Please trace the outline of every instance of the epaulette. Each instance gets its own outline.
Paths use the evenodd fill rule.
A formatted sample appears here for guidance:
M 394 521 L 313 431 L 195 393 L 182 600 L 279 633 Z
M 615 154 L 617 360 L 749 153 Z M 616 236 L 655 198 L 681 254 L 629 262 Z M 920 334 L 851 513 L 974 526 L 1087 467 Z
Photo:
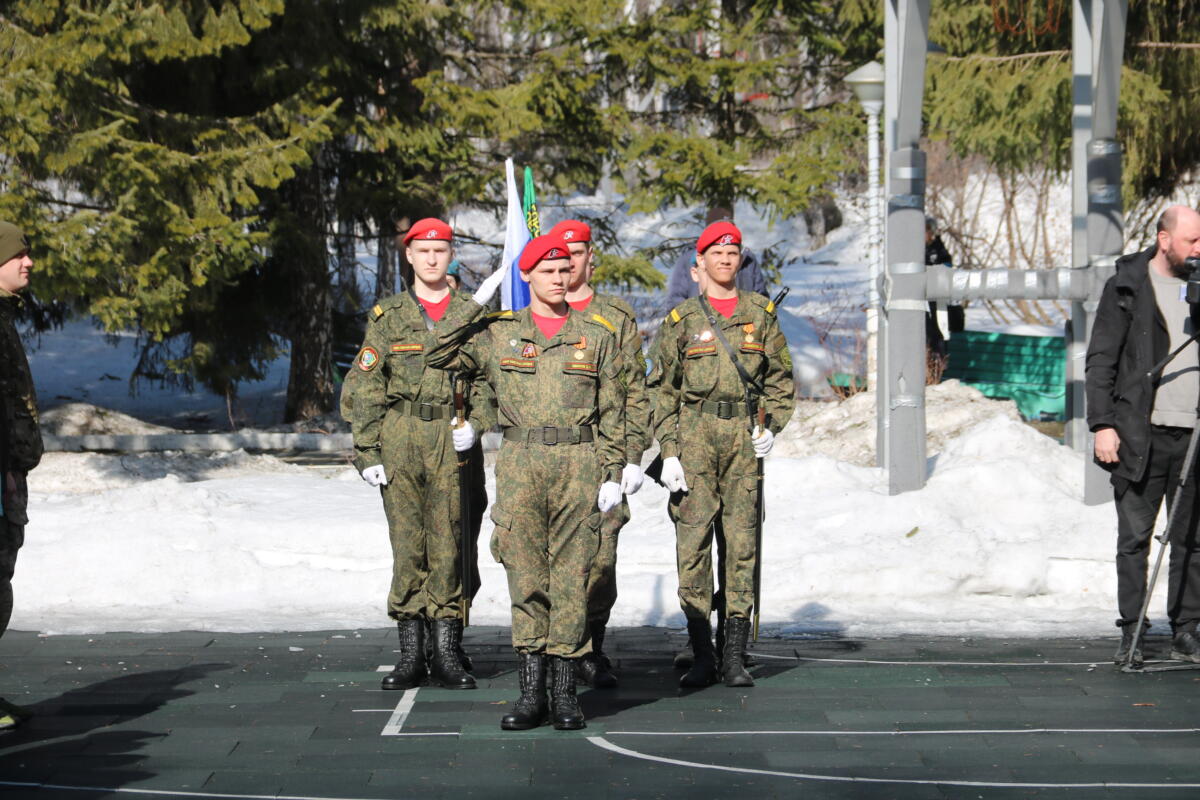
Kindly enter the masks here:
M 606 328 L 611 332 L 615 334 L 617 331 L 616 327 L 607 319 L 599 314 L 594 313 L 589 316 L 588 321 L 598 324 Z
M 774 302 L 767 297 L 756 292 L 746 292 L 741 295 L 746 297 L 754 304 L 765 309 L 769 313 L 774 314 L 776 309 Z
M 697 298 L 689 298 L 676 306 L 668 315 L 668 318 L 672 324 L 678 324 L 685 317 L 694 311 L 699 312 L 699 306 Z
M 597 298 L 605 304 L 609 308 L 623 315 L 636 323 L 636 316 L 632 308 L 627 301 L 617 296 L 605 294 L 597 293 Z
M 512 310 L 503 310 L 486 314 L 485 318 L 490 320 L 499 319 L 514 319 L 515 316 Z
M 382 299 L 370 309 L 369 316 L 370 321 L 376 321 L 387 311 L 399 306 L 408 295 L 391 295 Z

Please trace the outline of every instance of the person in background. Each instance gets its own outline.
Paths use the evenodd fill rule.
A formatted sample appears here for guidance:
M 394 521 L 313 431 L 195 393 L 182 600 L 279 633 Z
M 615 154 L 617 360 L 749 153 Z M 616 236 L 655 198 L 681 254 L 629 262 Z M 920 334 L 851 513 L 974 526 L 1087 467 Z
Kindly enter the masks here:
M 28 240 L 23 231 L 9 222 L 0 222 L 0 514 L 0 636 L 6 631 L 12 614 L 14 601 L 12 584 L 18 552 L 23 544 L 28 502 L 27 474 L 39 464 L 43 452 L 36 395 L 26 355 L 15 322 L 22 302 L 19 296 L 29 285 L 33 267 Z M 29 710 L 0 698 L 0 731 L 15 728 L 31 716 Z

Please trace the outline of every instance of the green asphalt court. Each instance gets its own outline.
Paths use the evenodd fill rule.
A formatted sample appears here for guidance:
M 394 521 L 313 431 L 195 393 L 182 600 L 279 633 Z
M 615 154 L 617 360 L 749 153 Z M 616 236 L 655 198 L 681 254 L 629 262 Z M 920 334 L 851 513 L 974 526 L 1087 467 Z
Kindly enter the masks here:
M 505 627 L 470 627 L 465 638 L 480 686 L 473 692 L 427 687 L 385 693 L 378 681 L 395 659 L 395 629 L 245 634 L 195 632 L 50 636 L 13 630 L 0 641 L 0 694 L 35 711 L 34 720 L 0 737 L 0 796 L 27 798 L 469 798 L 921 798 L 1096 797 L 1185 799 L 1200 798 L 1200 670 L 1124 675 L 1110 662 L 1116 639 L 854 638 L 823 636 L 765 639 L 754 645 L 756 688 L 681 690 L 671 658 L 687 639 L 678 628 L 611 629 L 606 643 L 622 680 L 617 691 L 580 690 L 588 726 L 582 731 L 501 732 L 498 722 L 517 695 L 514 657 Z M 1166 637 L 1150 636 L 1146 656 L 1153 660 L 1170 649 Z

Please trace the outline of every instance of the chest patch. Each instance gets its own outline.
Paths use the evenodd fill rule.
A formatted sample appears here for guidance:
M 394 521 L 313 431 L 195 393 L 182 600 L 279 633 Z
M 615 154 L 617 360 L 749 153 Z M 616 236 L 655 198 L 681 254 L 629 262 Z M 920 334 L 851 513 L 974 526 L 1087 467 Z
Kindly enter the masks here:
M 420 343 L 413 343 L 409 344 L 392 344 L 389 350 L 393 353 L 418 353 L 423 352 L 423 345 Z

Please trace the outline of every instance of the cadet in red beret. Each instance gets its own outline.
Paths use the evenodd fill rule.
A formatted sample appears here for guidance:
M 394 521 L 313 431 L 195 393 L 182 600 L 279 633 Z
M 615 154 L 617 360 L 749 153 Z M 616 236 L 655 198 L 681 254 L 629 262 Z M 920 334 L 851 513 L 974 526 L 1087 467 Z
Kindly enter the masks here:
M 672 492 L 668 511 L 676 527 L 679 599 L 686 618 L 693 655 L 691 667 L 681 680 L 683 687 L 704 687 L 720 679 L 733 688 L 755 684 L 744 666 L 744 655 L 755 601 L 753 576 L 756 559 L 757 489 L 747 492 L 756 482 L 756 460 L 770 453 L 774 437 L 791 418 L 795 401 L 790 355 L 771 302 L 757 293 L 739 290 L 734 280 L 741 261 L 741 232 L 731 222 L 723 221 L 709 225 L 696 242 L 696 270 L 702 293 L 677 305 L 667 316 L 654 343 L 647 385 L 652 398 L 654 427 L 663 459 L 661 482 Z M 712 525 L 719 520 L 725 536 L 723 629 L 719 655 L 712 644 Z M 748 397 L 767 413 L 761 425 L 754 415 Z
M 503 443 L 496 462 L 496 501 L 490 514 L 495 526 L 491 551 L 505 568 L 510 596 L 513 646 L 519 658 L 520 697 L 500 722 L 504 730 L 532 729 L 550 720 L 558 729 L 579 729 L 586 725 L 575 691 L 578 663 L 594 646 L 588 630 L 587 578 L 600 545 L 600 519 L 621 502 L 622 469 L 626 462 L 624 363 L 617 345 L 617 324 L 591 309 L 584 313 L 572 310 L 565 299 L 571 267 L 567 242 L 560 235 L 548 234 L 531 239 L 517 260 L 521 279 L 530 284 L 530 305 L 518 311 L 501 311 L 483 318 L 484 308 L 478 305 L 426 355 L 431 367 L 481 369 L 495 392 Z
M 622 498 L 618 506 L 601 517 L 600 547 L 588 575 L 588 628 L 593 650 L 577 662 L 579 679 L 594 688 L 615 688 L 618 682 L 603 651 L 607 622 L 617 598 L 616 565 L 619 532 L 630 519 L 629 503 L 623 497 L 638 491 L 643 481 L 641 466 L 642 453 L 649 444 L 649 401 L 645 387 L 645 361 L 635 315 L 629 304 L 619 297 L 594 291 L 590 284 L 595 268 L 591 229 L 584 221 L 570 219 L 559 222 L 550 232 L 561 235 L 570 251 L 571 267 L 566 299 L 574 311 L 600 314 L 616 326 L 618 348 L 622 354 L 625 368 L 624 383 L 627 389 L 624 400 L 626 427 L 624 442 L 625 465 L 622 470 L 621 484 Z
M 453 325 L 443 317 L 461 306 L 475 306 L 469 294 L 451 290 L 446 274 L 453 255 L 451 227 L 443 221 L 428 217 L 415 223 L 404 237 L 406 257 L 415 271 L 407 291 L 384 298 L 370 310 L 363 344 L 342 386 L 342 415 L 351 424 L 356 467 L 366 481 L 381 492 L 393 556 L 392 579 L 386 609 L 399 628 L 400 659 L 393 670 L 382 679 L 382 689 L 401 690 L 421 685 L 426 678 L 447 689 L 475 689 L 475 681 L 465 667 L 461 647 L 465 599 L 478 589 L 478 575 L 462 575 L 458 511 L 459 459 L 483 462 L 475 431 L 492 427 L 495 417 L 489 390 L 477 373 L 463 372 L 460 377 L 472 387 L 465 419 L 456 419 L 450 371 L 429 367 L 423 358 L 440 329 Z M 487 500 L 480 472 L 471 471 L 472 518 L 467 529 L 477 538 Z M 426 657 L 426 635 L 433 636 L 432 659 Z

